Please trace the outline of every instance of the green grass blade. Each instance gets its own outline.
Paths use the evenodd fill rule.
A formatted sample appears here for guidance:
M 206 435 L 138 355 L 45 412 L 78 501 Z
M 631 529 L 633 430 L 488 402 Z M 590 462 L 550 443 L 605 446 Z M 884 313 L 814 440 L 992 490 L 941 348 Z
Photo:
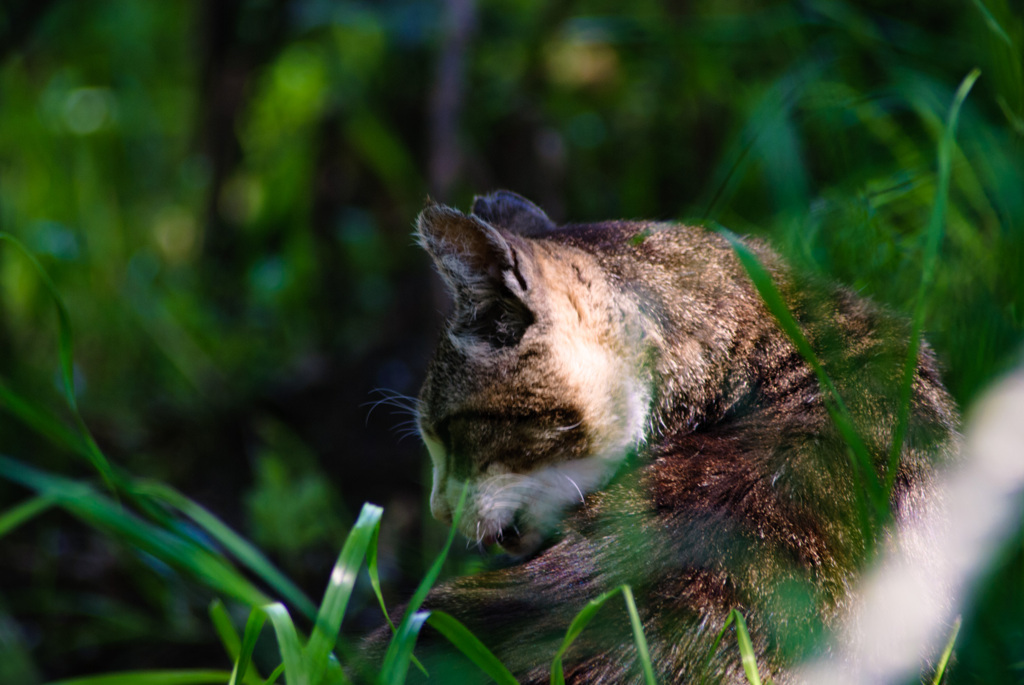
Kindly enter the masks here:
M 946 207 L 948 199 L 956 127 L 962 105 L 980 74 L 980 70 L 976 68 L 965 77 L 957 90 L 950 108 L 944 133 L 938 144 L 938 183 L 929 223 L 922 272 L 913 312 L 911 332 L 900 390 L 896 428 L 892 444 L 884 486 L 886 494 L 891 492 L 896 477 L 897 469 L 909 421 L 912 386 L 917 364 L 926 305 L 926 295 L 932 284 L 938 259 L 938 253 L 944 233 Z
M 407 606 L 405 614 L 387 650 L 382 667 L 380 679 L 382 683 L 403 683 L 414 643 L 426 616 L 419 616 L 418 611 L 440 573 L 457 531 L 468 492 L 468 485 L 463 486 L 445 545 L 417 588 Z M 415 620 L 419 623 L 414 630 L 408 625 Z
M 942 654 L 932 681 L 932 685 L 939 685 L 942 681 L 955 644 L 961 625 L 961 619 L 959 616 L 955 622 L 949 638 Z
M 13 593 L 8 589 L 0 598 L 0 683 L 35 685 L 41 682 L 39 671 L 34 655 L 25 632 L 14 623 L 17 619 L 7 610 L 6 601 Z
M 361 566 L 380 524 L 382 509 L 366 502 L 363 507 L 355 524 L 347 537 L 333 570 L 316 618 L 315 626 L 306 649 L 314 683 L 318 681 L 327 668 L 328 658 L 338 638 L 341 623 Z
M 233 671 L 228 685 L 236 685 L 240 682 L 259 682 L 260 679 L 256 673 L 252 663 L 252 655 L 257 641 L 267 618 L 267 614 L 259 608 L 255 608 L 250 612 L 240 644 Z
M 281 676 L 284 672 L 284 665 L 282 662 L 278 667 L 273 670 L 266 680 L 263 685 L 273 685 Z
M 430 612 L 427 622 L 453 644 L 463 654 L 499 685 L 518 685 L 518 682 L 512 674 L 482 642 L 459 621 L 447 613 L 435 610 Z
M 0 476 L 54 499 L 56 503 L 63 505 L 66 500 L 78 498 L 89 497 L 95 494 L 100 497 L 92 486 L 62 477 L 49 474 L 4 455 L 0 455 Z
M 626 605 L 630 618 L 635 643 L 638 651 L 638 655 L 643 671 L 646 685 L 652 685 L 656 684 L 648 646 L 630 585 L 623 585 L 622 589 Z
M 226 682 L 230 676 L 229 672 L 216 670 L 168 670 L 166 671 L 129 671 L 118 673 L 82 677 L 50 682 L 48 685 L 203 685 L 207 684 L 220 685 Z
M 324 685 L 351 685 L 351 682 L 343 670 L 337 657 L 332 652 L 328 658 L 326 673 L 321 682 Z
M 744 618 L 735 608 L 731 613 L 735 617 L 737 639 L 741 656 L 742 664 L 744 670 L 748 681 L 751 685 L 761 685 L 761 681 L 752 644 Z
M 571 645 L 591 621 L 603 605 L 612 597 L 622 591 L 624 586 L 620 586 L 599 596 L 591 601 L 581 609 L 570 624 L 562 643 L 557 652 L 552 663 L 551 685 L 564 685 L 564 675 L 562 658 Z
M 884 521 L 888 515 L 888 499 L 883 490 L 872 464 L 872 460 L 865 444 L 857 432 L 845 403 L 824 369 L 768 273 L 750 249 L 728 230 L 720 229 L 719 233 L 730 243 L 769 311 L 816 375 L 826 396 L 826 406 L 837 428 L 850 449 L 854 469 L 869 504 L 873 506 L 880 521 Z M 870 542 L 873 538 L 872 528 L 865 511 L 861 511 L 862 526 L 866 541 Z
M 378 549 L 379 525 L 374 530 L 373 538 L 367 551 L 367 558 L 368 574 L 372 588 L 385 619 L 393 635 L 396 633 L 396 628 L 389 614 L 382 594 L 378 568 Z M 421 671 L 424 676 L 429 677 L 428 671 L 414 655 L 412 659 L 413 664 Z
M 17 237 L 5 232 L 0 232 L 0 241 L 8 242 L 28 260 L 36 272 L 55 304 L 57 311 L 59 328 L 58 332 L 59 356 L 63 388 L 67 400 L 72 407 L 77 407 L 77 402 L 75 397 L 72 347 L 72 337 L 69 317 L 65 306 L 54 283 L 33 253 Z
M 382 594 L 378 568 L 378 558 L 377 553 L 379 533 L 379 526 L 374 531 L 373 538 L 367 551 L 367 559 L 368 573 L 371 585 L 385 619 L 393 634 L 396 629 L 390 617 Z
M 229 551 L 235 558 L 274 588 L 283 598 L 304 615 L 311 619 L 316 616 L 317 610 L 312 601 L 291 581 L 272 564 L 254 545 L 234 531 L 211 512 L 171 487 L 160 483 L 148 483 L 134 488 L 135 493 L 151 497 L 176 509 L 196 523 Z
M 289 685 L 313 685 L 303 653 L 297 631 L 287 610 L 283 604 L 276 602 L 258 608 L 270 619 L 275 632 L 285 672 Z
M 58 346 L 62 381 L 65 397 L 86 447 L 86 454 L 97 470 L 110 490 L 116 492 L 116 478 L 107 459 L 97 445 L 80 414 L 78 409 L 74 386 L 73 359 L 73 341 L 70 320 L 66 307 L 54 283 L 37 259 L 17 238 L 7 232 L 0 232 L 0 240 L 9 243 L 31 263 L 55 304 L 58 317 Z
M 63 423 L 39 408 L 32 402 L 24 398 L 0 381 L 0 406 L 4 407 L 16 418 L 39 435 L 45 437 L 58 446 L 85 457 L 89 457 L 88 450 L 83 442 L 77 434 L 68 428 Z
M 422 627 L 429 617 L 430 611 L 411 613 L 407 612 L 399 626 L 398 630 L 388 649 L 378 682 L 382 685 L 402 685 L 405 679 L 415 643 Z
M 419 609 L 440 573 L 457 531 L 468 492 L 468 486 L 464 485 L 457 505 L 455 514 L 444 546 L 418 587 L 408 605 L 408 612 L 415 612 Z
M 72 480 L 46 473 L 0 454 L 0 477 L 7 478 L 54 500 L 57 504 L 88 524 L 105 531 L 115 539 L 148 553 L 198 579 L 213 591 L 229 596 L 249 605 L 265 604 L 269 600 L 252 583 L 221 557 L 216 556 L 189 538 L 168 531 L 141 519 L 120 505 L 89 486 Z
M 225 594 L 245 603 L 254 604 L 267 601 L 265 595 L 227 562 L 190 540 L 171 534 L 128 513 L 112 501 L 102 499 L 97 495 L 84 502 L 76 503 L 66 501 L 61 504 L 72 513 L 89 523 L 113 533 L 116 538 L 154 555 L 173 566 L 188 572 L 216 592 Z
M 232 660 L 237 660 L 241 649 L 241 640 L 222 601 L 218 598 L 212 601 L 208 610 L 213 626 L 227 653 Z
M 981 0 L 972 0 L 972 4 L 977 8 L 982 15 L 989 29 L 1012 50 L 1014 47 L 1012 40 L 987 7 Z
M 711 647 L 706 658 L 700 674 L 699 683 L 704 684 L 709 667 L 724 637 L 725 633 L 734 620 L 733 612 L 731 610 L 726 618 Z
M 251 663 L 251 649 L 247 658 L 249 665 L 243 670 L 241 675 L 236 675 L 240 670 L 240 657 L 242 653 L 242 642 L 221 599 L 215 599 L 210 606 L 209 611 L 214 628 L 231 659 L 235 664 L 229 683 L 237 683 L 240 679 L 249 685 L 260 685 L 263 681 L 254 667 Z
M 54 505 L 55 501 L 51 496 L 41 495 L 32 498 L 12 508 L 0 515 L 0 537 L 45 511 Z

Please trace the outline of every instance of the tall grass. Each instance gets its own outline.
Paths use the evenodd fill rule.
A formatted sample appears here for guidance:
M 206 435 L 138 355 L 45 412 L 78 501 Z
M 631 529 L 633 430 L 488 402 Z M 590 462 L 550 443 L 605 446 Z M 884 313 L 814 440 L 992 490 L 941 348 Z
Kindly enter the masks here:
M 927 242 L 918 292 L 915 299 L 910 336 L 899 390 L 895 428 L 883 481 L 876 474 L 873 458 L 855 427 L 853 419 L 842 397 L 831 380 L 768 273 L 755 256 L 734 234 L 723 228 L 719 231 L 729 242 L 771 314 L 813 370 L 825 395 L 827 409 L 850 451 L 853 469 L 859 484 L 858 505 L 863 537 L 873 549 L 876 537 L 891 518 L 889 503 L 897 472 L 910 414 L 912 384 L 917 368 L 925 309 L 929 300 L 929 289 L 934 281 L 940 247 L 945 230 L 945 223 L 956 129 L 963 103 L 982 72 L 975 68 L 963 80 L 954 95 L 937 150 L 937 184 L 927 231 Z
M 140 685 L 174 685 L 192 683 L 273 683 L 283 676 L 289 684 L 306 685 L 349 682 L 335 651 L 340 629 L 359 571 L 367 559 L 371 581 L 384 614 L 388 617 L 376 569 L 376 542 L 383 510 L 371 504 L 365 504 L 340 553 L 319 606 L 315 608 L 260 552 L 191 500 L 162 486 L 140 485 L 122 472 L 114 480 L 126 503 L 105 496 L 89 484 L 49 474 L 5 456 L 0 456 L 0 476 L 40 493 L 0 516 L 0 536 L 56 505 L 117 540 L 145 552 L 190 576 L 211 591 L 251 608 L 241 639 L 219 599 L 211 607 L 211 618 L 233 664 L 232 671 L 173 670 L 120 673 L 60 681 L 60 685 L 112 685 L 131 682 Z M 389 685 L 403 684 L 418 634 L 427 622 L 497 683 L 508 684 L 517 681 L 484 644 L 452 616 L 440 611 L 418 610 L 437 579 L 455 534 L 467 491 L 463 490 L 447 542 L 408 604 L 378 673 L 359 672 L 356 677 Z M 615 594 L 622 594 L 628 606 L 646 682 L 654 683 L 652 666 L 629 586 L 623 586 L 592 601 L 571 624 L 564 643 L 552 663 L 552 683 L 562 683 L 562 655 L 602 605 Z M 280 663 L 266 680 L 257 675 L 251 659 L 261 630 L 269 619 L 277 639 Z M 240 561 L 264 583 L 290 599 L 294 607 L 308 615 L 315 612 L 310 637 L 304 639 L 285 603 L 272 600 L 235 566 Z M 181 527 L 187 519 L 224 547 L 219 547 Z
M 17 248 L 31 262 L 44 282 L 57 310 L 65 398 L 76 419 L 79 434 L 67 442 L 78 447 L 77 452 L 89 460 L 111 493 L 108 497 L 89 483 L 49 473 L 0 454 L 0 476 L 37 494 L 0 515 L 0 537 L 56 506 L 125 545 L 150 554 L 214 593 L 249 607 L 249 616 L 240 639 L 219 598 L 210 606 L 211 619 L 233 664 L 231 671 L 170 670 L 117 673 L 60 681 L 60 685 L 184 685 L 192 683 L 273 683 L 283 676 L 290 685 L 324 685 L 350 682 L 350 676 L 384 685 L 404 684 L 418 634 L 428 623 L 497 683 L 505 685 L 518 682 L 492 652 L 455 617 L 440 611 L 419 610 L 437 580 L 454 539 L 468 490 L 463 488 L 446 543 L 416 589 L 397 628 L 391 622 L 380 587 L 376 548 L 383 509 L 365 503 L 342 548 L 319 606 L 315 605 L 258 550 L 199 504 L 166 485 L 139 480 L 112 466 L 90 435 L 73 397 L 73 337 L 64 301 L 34 256 L 15 237 L 0 234 L 0 238 Z M 353 658 L 359 673 L 346 675 L 335 652 L 343 619 L 364 561 L 379 604 L 394 634 L 378 672 Z M 621 593 L 629 611 L 646 683 L 654 684 L 653 668 L 630 587 L 623 586 L 592 601 L 568 627 L 567 636 L 552 664 L 552 683 L 564 683 L 561 657 L 605 602 Z M 268 620 L 274 630 L 280 663 L 265 680 L 257 674 L 252 659 L 260 633 Z M 304 638 L 285 602 L 276 601 L 239 569 L 239 564 L 313 623 L 309 637 Z M 43 409 L 17 397 L 18 416 L 33 427 L 54 425 Z

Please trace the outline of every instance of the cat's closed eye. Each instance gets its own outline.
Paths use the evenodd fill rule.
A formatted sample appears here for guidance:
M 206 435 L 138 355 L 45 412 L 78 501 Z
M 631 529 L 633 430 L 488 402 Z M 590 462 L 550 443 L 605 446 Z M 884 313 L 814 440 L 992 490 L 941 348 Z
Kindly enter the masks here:
M 526 306 L 516 298 L 509 296 L 491 301 L 480 309 L 463 316 L 457 327 L 457 333 L 485 342 L 496 348 L 504 348 L 518 345 L 529 326 L 534 323 L 534 316 Z

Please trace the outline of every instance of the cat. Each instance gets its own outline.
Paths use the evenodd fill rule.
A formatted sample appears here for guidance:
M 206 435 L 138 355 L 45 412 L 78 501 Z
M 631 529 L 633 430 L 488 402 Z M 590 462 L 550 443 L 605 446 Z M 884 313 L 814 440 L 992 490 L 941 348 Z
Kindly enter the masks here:
M 418 426 L 434 466 L 430 511 L 449 524 L 465 486 L 460 532 L 483 546 L 501 545 L 513 564 L 440 584 L 423 606 L 448 612 L 466 624 L 523 683 L 549 682 L 551 661 L 572 619 L 590 599 L 626 583 L 632 588 L 659 683 L 745 683 L 739 650 L 713 644 L 733 608 L 746 617 L 760 673 L 779 683 L 791 682 L 793 665 L 813 654 L 853 601 L 851 587 L 877 545 L 898 545 L 898 531 L 928 510 L 935 468 L 955 456 L 957 409 L 941 383 L 934 354 L 922 341 L 912 387 L 908 427 L 888 503 L 895 524 L 876 534 L 883 519 L 866 499 L 864 477 L 830 413 L 828 397 L 814 371 L 770 313 L 726 237 L 702 228 L 668 223 L 623 221 L 557 226 L 539 207 L 511 191 L 476 197 L 470 215 L 430 201 L 417 219 L 417 236 L 454 298 L 453 312 L 430 363 L 418 402 Z M 851 291 L 796 274 L 764 242 L 748 238 L 743 243 L 766 268 L 834 384 L 873 462 L 873 478 L 884 483 L 900 404 L 898 395 L 910 332 L 909 324 Z M 605 607 L 564 656 L 567 683 L 643 682 L 626 609 L 620 603 Z M 427 628 L 416 651 L 438 683 L 487 679 Z

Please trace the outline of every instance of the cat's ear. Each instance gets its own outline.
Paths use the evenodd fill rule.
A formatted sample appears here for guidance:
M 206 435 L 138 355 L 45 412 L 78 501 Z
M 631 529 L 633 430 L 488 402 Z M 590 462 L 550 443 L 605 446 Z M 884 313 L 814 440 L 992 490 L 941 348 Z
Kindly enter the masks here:
M 498 229 L 475 215 L 466 215 L 452 208 L 430 201 L 417 220 L 417 235 L 420 243 L 432 257 L 440 273 L 457 298 L 468 297 L 479 305 L 496 298 L 511 296 L 524 299 L 530 286 L 532 275 L 530 267 L 529 246 L 518 236 Z
M 503 189 L 487 195 L 474 197 L 472 213 L 489 224 L 503 228 L 518 235 L 529 236 L 543 235 L 557 229 L 553 221 L 536 205 L 518 194 Z

